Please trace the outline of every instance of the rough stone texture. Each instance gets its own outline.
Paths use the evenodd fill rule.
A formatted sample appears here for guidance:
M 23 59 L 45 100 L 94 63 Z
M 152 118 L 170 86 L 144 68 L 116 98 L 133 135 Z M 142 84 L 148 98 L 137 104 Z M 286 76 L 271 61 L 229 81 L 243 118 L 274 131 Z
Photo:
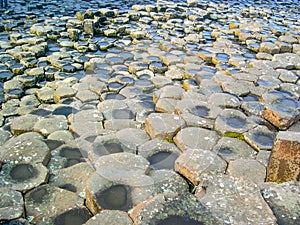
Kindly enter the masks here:
M 24 204 L 22 195 L 20 192 L 12 190 L 6 187 L 1 187 L 0 190 L 0 221 L 16 219 L 24 215 L 24 209 L 23 211 Z
M 42 119 L 39 116 L 35 115 L 27 114 L 29 115 L 24 115 L 16 118 L 12 121 L 11 126 L 11 132 L 15 135 L 16 135 L 27 132 L 33 131 L 34 127 L 34 124 L 40 119 Z
M 174 114 L 156 113 L 151 113 L 147 118 L 145 122 L 145 130 L 149 135 L 152 138 L 156 138 L 164 140 L 168 140 L 173 138 L 177 132 L 185 126 L 185 122 L 180 118 L 180 116 Z
M 53 176 L 51 176 L 49 183 L 54 186 L 73 192 L 78 194 L 80 197 L 85 198 L 85 186 L 86 182 L 92 174 L 94 171 L 93 166 L 88 163 L 79 163 L 67 168 L 57 170 L 53 172 Z
M 210 176 L 216 174 L 222 174 L 226 171 L 227 163 L 223 160 L 216 154 L 208 150 L 196 149 L 189 149 L 177 158 L 175 162 L 175 170 L 185 177 L 193 184 L 196 186 L 203 182 Z
M 199 201 L 211 211 L 213 215 L 222 220 L 224 224 L 239 224 L 243 225 L 250 224 L 265 224 L 276 225 L 276 219 L 271 210 L 260 194 L 260 191 L 257 185 L 248 179 L 238 177 L 234 177 L 226 175 L 219 175 L 221 176 L 216 176 L 208 182 L 206 184 L 204 190 L 201 186 L 196 189 L 196 196 Z
M 34 188 L 46 182 L 47 182 L 49 174 L 47 168 L 40 163 L 36 164 L 32 163 L 31 164 L 27 163 L 21 163 L 17 164 L 4 164 L 2 167 L 0 181 L 0 186 L 3 187 L 7 187 L 12 190 L 15 190 L 25 192 Z
M 267 182 L 285 182 L 291 180 L 299 180 L 300 170 L 300 135 L 298 132 L 280 131 L 277 135 L 271 155 L 267 170 Z
M 13 138 L 6 142 L 2 147 L 0 153 L 0 161 L 7 163 L 42 163 L 46 166 L 50 159 L 50 151 L 47 145 L 41 140 L 34 138 L 19 138 L 23 136 L 19 136 L 14 138 Z M 31 133 L 27 133 L 25 134 L 29 134 Z
M 277 127 L 282 130 L 285 130 L 293 124 L 293 123 L 298 121 L 300 117 L 299 107 L 299 102 L 294 100 L 295 99 L 287 98 L 280 98 L 282 99 L 277 99 L 273 102 L 269 104 L 266 105 L 263 117 Z
M 133 225 L 133 222 L 127 213 L 120 211 L 102 210 L 102 211 L 93 217 L 84 224 L 87 225 L 95 225 L 102 224 L 107 225 L 105 224 L 116 225 Z
M 68 127 L 67 121 L 64 116 L 55 116 L 57 117 L 48 118 L 44 118 L 35 123 L 34 127 L 34 131 L 39 132 L 40 132 L 42 135 L 47 136 L 52 133 L 59 130 L 66 130 Z
M 41 224 L 46 221 L 50 218 L 54 218 L 69 210 L 77 207 L 83 205 L 83 199 L 81 198 L 75 193 L 52 186 L 48 185 L 42 185 L 32 190 L 25 195 L 25 206 L 27 218 L 30 221 L 36 224 Z M 65 204 L 60 204 L 63 202 Z
M 253 159 L 236 159 L 238 160 L 230 161 L 226 173 L 232 176 L 238 177 L 242 177 L 246 179 L 249 179 L 258 184 L 264 182 L 266 177 L 266 167 L 261 164 L 257 161 Z
M 239 140 L 235 138 L 226 137 L 222 137 L 218 142 L 213 148 L 213 152 L 217 153 L 219 156 L 227 162 L 233 161 L 239 159 L 253 159 L 256 153 L 254 149 L 253 149 L 243 141 Z
M 141 203 L 135 207 L 133 209 L 130 213 L 130 215 L 134 222 L 134 224 L 146 225 L 149 224 L 163 224 L 162 220 L 163 221 L 169 219 L 167 218 L 175 217 L 175 221 L 181 218 L 181 222 L 187 220 L 191 223 L 192 220 L 195 224 L 200 224 L 215 225 L 222 224 L 222 222 L 213 217 L 209 211 L 199 202 L 193 196 L 189 194 L 185 195 L 174 195 L 176 194 L 162 195 L 160 194 Z
M 289 225 L 298 224 L 300 221 L 300 215 L 299 190 L 300 190 L 299 186 L 299 182 L 295 181 L 291 181 L 279 185 L 274 183 L 267 183 L 261 190 L 262 195 L 269 206 L 272 210 L 277 219 L 277 224 L 284 224 Z

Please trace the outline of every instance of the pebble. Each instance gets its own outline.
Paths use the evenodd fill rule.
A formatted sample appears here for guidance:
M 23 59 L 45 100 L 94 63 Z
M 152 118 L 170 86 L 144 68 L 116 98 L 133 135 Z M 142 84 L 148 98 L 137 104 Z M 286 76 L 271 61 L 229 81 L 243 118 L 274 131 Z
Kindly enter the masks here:
M 0 205 L 14 206 L 14 213 L 0 207 L 0 223 L 40 224 L 93 224 L 98 221 L 115 224 L 172 224 L 176 223 L 235 224 L 274 224 L 279 223 L 296 224 L 299 219 L 296 202 L 298 198 L 292 194 L 299 181 L 297 166 L 299 159 L 281 153 L 283 146 L 286 154 L 297 151 L 297 144 L 299 117 L 299 72 L 300 66 L 299 9 L 294 1 L 268 1 L 250 2 L 240 1 L 222 2 L 199 0 L 176 0 L 169 2 L 163 0 L 127 1 L 38 1 L 32 0 L 24 2 L 11 0 L 7 9 L 0 8 L 0 145 L 1 187 L 4 193 L 17 197 Z M 262 188 L 266 187 L 288 197 L 272 199 L 259 190 L 253 181 Z M 290 174 L 281 174 L 276 171 L 284 165 Z M 114 201 L 116 194 L 122 202 Z M 247 196 L 240 202 L 240 195 Z M 20 192 L 25 196 L 23 202 Z

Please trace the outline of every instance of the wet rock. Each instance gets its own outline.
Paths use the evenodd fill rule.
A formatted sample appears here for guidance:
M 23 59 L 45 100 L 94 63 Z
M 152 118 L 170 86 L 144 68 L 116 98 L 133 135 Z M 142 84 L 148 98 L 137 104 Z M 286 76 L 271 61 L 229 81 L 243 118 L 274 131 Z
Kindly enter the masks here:
M 67 168 L 61 169 L 54 171 L 52 176 L 50 178 L 50 182 L 49 180 L 50 185 L 54 185 L 55 186 L 78 194 L 80 197 L 85 198 L 85 186 L 86 182 L 92 174 L 94 171 L 93 167 L 88 163 L 79 163 Z
M 0 217 L 0 221 L 3 221 L 15 219 L 20 217 L 25 214 L 23 209 L 24 205 L 22 194 L 20 192 L 12 190 L 6 187 L 1 187 L 0 190 Z
M 143 201 L 152 196 L 153 186 L 153 182 L 151 178 L 145 175 L 141 175 L 140 173 L 119 171 L 120 170 L 115 171 L 112 167 L 110 170 L 102 170 L 101 175 L 97 172 L 91 177 L 87 184 L 86 189 L 86 204 L 89 209 L 93 214 L 97 214 L 101 210 L 105 209 L 127 211 L 139 203 Z
M 174 144 L 155 139 L 154 139 L 145 143 L 138 148 L 138 154 L 142 156 L 147 159 L 150 163 L 152 169 L 168 169 L 172 170 L 174 167 L 174 163 L 175 161 L 181 153 L 181 152 Z
M 219 132 L 223 134 L 230 133 L 238 133 L 240 134 L 245 132 L 250 129 L 253 125 L 253 124 L 245 114 L 240 111 L 236 110 L 228 109 L 226 109 L 222 111 L 222 112 L 217 118 L 215 122 L 215 129 Z
M 48 169 L 40 163 L 36 164 L 37 163 L 20 163 L 18 164 L 4 164 L 2 167 L 1 175 L 0 180 L 0 185 L 3 187 L 7 187 L 12 190 L 15 190 L 25 192 L 34 188 L 48 181 Z
M 174 141 L 177 146 L 180 150 L 184 152 L 188 149 L 203 149 L 208 150 L 212 149 L 218 140 L 218 136 L 216 132 L 209 130 L 201 128 L 193 127 L 188 127 L 179 131 L 175 137 L 174 136 Z
M 227 162 L 233 161 L 239 159 L 253 159 L 256 153 L 252 148 L 243 141 L 239 140 L 235 138 L 226 137 L 222 137 L 214 147 L 213 152 L 217 153 L 219 156 Z
M 113 210 L 115 211 L 109 210 L 102 210 L 101 212 L 97 214 L 85 223 L 85 225 L 96 225 L 102 223 L 102 224 L 121 225 L 133 225 L 133 223 L 131 219 L 126 212 L 119 211 Z
M 25 206 L 27 218 L 30 222 L 37 224 L 41 224 L 45 221 L 49 220 L 51 218 L 56 218 L 65 212 L 75 208 L 80 207 L 83 203 L 83 199 L 81 198 L 75 193 L 62 189 L 53 186 L 47 185 L 42 185 L 38 187 L 25 194 Z M 62 201 L 65 204 L 61 204 Z M 57 222 L 53 224 L 58 224 Z
M 175 171 L 180 173 L 183 176 L 189 180 L 192 184 L 196 186 L 202 183 L 212 175 L 217 174 L 222 174 L 226 171 L 227 163 L 223 160 L 215 153 L 208 150 L 196 149 L 189 149 L 179 156 L 175 162 Z
M 185 122 L 177 115 L 172 114 L 156 113 L 151 113 L 147 118 L 145 122 L 145 130 L 149 135 L 152 138 L 156 138 L 164 140 L 168 140 L 173 138 L 176 133 L 182 128 L 185 126 Z
M 214 217 L 212 215 L 206 208 L 191 195 L 180 195 L 171 194 L 167 195 L 158 195 L 143 202 L 136 206 L 130 213 L 130 215 L 136 225 L 137 224 L 143 225 L 150 224 L 173 224 L 177 223 L 184 224 L 221 224 L 221 222 Z
M 206 207 L 211 211 L 214 216 L 222 220 L 226 224 L 250 224 L 254 223 L 273 224 L 277 224 L 276 219 L 271 210 L 263 199 L 256 184 L 249 180 L 244 178 L 225 175 L 219 175 L 210 180 L 205 186 L 205 188 L 199 187 L 197 188 L 196 193 L 197 199 Z M 243 199 L 240 198 L 244 195 Z
M 299 180 L 299 154 L 300 146 L 299 142 L 300 138 L 298 132 L 294 132 L 286 131 L 288 132 L 280 131 L 277 135 L 275 141 L 273 149 L 270 158 L 269 164 L 267 170 L 267 182 L 285 182 L 291 180 Z
M 244 135 L 245 139 L 249 145 L 250 145 L 258 151 L 263 150 L 270 150 L 272 149 L 275 136 L 274 132 L 270 131 L 267 127 L 263 126 L 258 126 L 253 129 L 250 130 Z
M 300 207 L 298 199 L 299 195 L 299 182 L 291 181 L 281 184 L 269 183 L 264 186 L 261 190 L 262 195 L 269 206 L 272 210 L 277 219 L 277 224 L 285 224 L 290 225 L 298 223 L 300 217 L 299 212 L 299 207 Z
M 299 120 L 300 116 L 299 107 L 299 102 L 291 98 L 279 98 L 268 104 L 266 104 L 265 109 L 263 116 L 263 118 L 267 120 L 277 127 L 282 130 L 286 130 L 289 127 L 295 122 Z

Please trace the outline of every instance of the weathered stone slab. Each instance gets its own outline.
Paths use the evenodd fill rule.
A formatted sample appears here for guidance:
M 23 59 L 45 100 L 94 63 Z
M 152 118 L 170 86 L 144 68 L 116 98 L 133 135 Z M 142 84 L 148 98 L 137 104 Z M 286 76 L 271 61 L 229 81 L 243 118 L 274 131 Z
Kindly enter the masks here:
M 216 154 L 208 150 L 196 149 L 189 149 L 177 158 L 175 162 L 175 171 L 178 172 L 189 180 L 193 184 L 196 186 L 200 183 L 205 181 L 209 176 L 216 174 L 222 174 L 226 171 L 227 163 Z
M 107 225 L 105 224 L 116 225 L 133 225 L 133 222 L 127 213 L 120 211 L 113 210 L 115 211 L 109 210 L 102 210 L 101 212 L 97 214 L 85 223 L 85 225 L 96 225 L 100 224 Z
M 179 131 L 175 137 L 174 136 L 174 141 L 178 148 L 183 152 L 190 148 L 192 149 L 196 148 L 209 150 L 212 149 L 218 140 L 218 136 L 216 132 L 214 131 L 196 127 L 188 127 Z
M 299 180 L 300 170 L 300 133 L 298 132 L 285 131 L 280 131 L 277 135 L 272 152 L 270 157 L 270 161 L 267 170 L 267 181 L 272 182 L 285 182 L 291 180 Z
M 185 122 L 181 118 L 181 117 L 175 114 L 159 113 L 151 113 L 147 118 L 145 122 L 145 130 L 149 135 L 152 138 L 156 138 L 164 140 L 168 140 L 173 138 L 177 132 L 185 126 Z
M 300 189 L 300 185 L 299 181 L 291 181 L 281 184 L 271 183 L 267 183 L 261 190 L 262 195 L 269 206 L 272 210 L 277 219 L 277 223 L 279 224 L 292 225 L 300 223 L 300 205 L 299 201 Z
M 6 187 L 1 187 L 0 190 L 0 221 L 3 221 L 15 219 L 20 217 L 25 214 L 24 213 L 24 208 L 23 210 L 24 204 L 22 195 L 20 192 L 12 190 Z
M 205 191 L 202 187 L 198 187 L 196 191 L 196 198 L 210 210 L 215 217 L 221 219 L 224 224 L 239 224 L 243 225 L 252 224 L 260 224 L 277 225 L 275 216 L 262 197 L 259 190 L 258 186 L 250 180 L 244 178 L 228 176 L 229 175 L 219 175 L 210 180 L 205 187 Z

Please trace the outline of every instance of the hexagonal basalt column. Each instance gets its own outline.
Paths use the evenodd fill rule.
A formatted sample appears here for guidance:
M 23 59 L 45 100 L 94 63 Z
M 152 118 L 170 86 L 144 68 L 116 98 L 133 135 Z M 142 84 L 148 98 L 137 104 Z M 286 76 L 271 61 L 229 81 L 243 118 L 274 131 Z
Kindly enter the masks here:
M 23 162 L 30 163 L 30 162 L 35 163 L 42 163 L 45 165 L 47 165 L 50 159 L 50 151 L 46 143 L 36 138 L 23 138 L 20 136 L 13 138 L 8 141 L 3 145 L 1 150 L 0 153 L 0 161 L 1 161 L 5 163 L 19 163 Z
M 225 109 L 217 118 L 215 122 L 215 129 L 222 134 L 229 133 L 236 133 L 241 134 L 247 131 L 251 128 L 252 128 L 254 124 L 253 123 L 245 114 L 240 111 L 231 109 Z
M 11 188 L 9 189 L 25 192 L 44 183 L 48 180 L 48 169 L 40 163 L 36 164 L 31 163 L 22 163 L 18 164 L 3 164 L 0 179 L 0 185 L 3 186 Z
M 5 187 L 1 187 L 0 190 L 0 221 L 6 220 L 10 220 L 15 219 L 20 217 L 24 214 L 23 209 L 24 206 L 22 194 L 20 192 L 16 191 L 10 189 Z
M 182 120 L 180 116 L 172 114 L 158 113 L 151 113 L 147 118 L 145 122 L 145 129 L 148 134 L 153 138 L 157 138 L 163 140 L 167 140 L 172 139 L 179 130 L 185 126 L 185 124 L 184 120 Z
M 170 195 L 162 195 L 160 194 L 141 203 L 135 207 L 133 209 L 130 213 L 130 215 L 134 222 L 134 224 L 145 225 L 151 224 L 162 225 L 184 224 L 189 225 L 218 225 L 223 223 L 212 216 L 212 215 L 207 209 L 190 194 L 184 195 L 168 194 Z
M 267 170 L 267 181 L 272 182 L 285 182 L 291 180 L 299 180 L 300 170 L 300 132 L 286 132 L 280 131 L 276 137 L 276 139 L 270 158 L 269 164 Z
M 244 136 L 247 143 L 257 150 L 271 150 L 273 146 L 275 135 L 275 133 L 269 130 L 267 127 L 263 126 L 258 126 L 253 129 L 249 130 Z
M 82 211 L 77 208 L 81 208 L 83 204 L 83 199 L 81 198 L 75 193 L 49 185 L 42 185 L 32 190 L 25 195 L 25 206 L 27 219 L 32 222 L 36 224 L 47 224 L 46 221 L 50 224 L 58 225 L 59 224 L 67 224 L 63 218 L 70 222 L 72 217 L 78 219 L 82 217 L 86 218 L 83 223 L 89 219 L 89 214 L 87 208 L 85 213 L 74 213 L 74 211 Z M 83 214 L 83 216 L 80 215 Z
M 218 136 L 216 132 L 214 131 L 196 127 L 188 127 L 179 131 L 175 137 L 174 136 L 174 141 L 178 148 L 183 152 L 190 148 L 191 149 L 198 149 L 196 148 L 203 149 L 208 149 L 208 150 L 212 149 L 218 140 Z
M 175 161 L 181 153 L 181 151 L 173 144 L 159 140 L 155 139 L 153 139 L 138 147 L 138 154 L 142 156 L 147 159 L 150 163 L 152 169 L 168 169 L 172 170 L 174 167 L 174 163 Z
M 196 186 L 200 183 L 205 181 L 208 177 L 214 174 L 222 174 L 226 171 L 227 163 L 223 160 L 216 154 L 208 150 L 196 149 L 189 149 L 184 153 L 180 156 L 179 156 L 175 162 L 175 170 L 185 177 L 193 184 Z
M 86 204 L 89 209 L 93 214 L 97 214 L 100 210 L 104 209 L 115 210 L 128 211 L 134 206 L 152 196 L 153 188 L 153 180 L 149 177 L 136 172 L 132 172 L 119 170 L 112 168 L 108 170 L 97 171 L 90 179 L 87 183 L 86 192 Z
M 263 112 L 263 117 L 277 127 L 282 130 L 286 130 L 289 127 L 295 122 L 299 120 L 300 116 L 300 105 L 299 101 L 297 101 L 291 98 L 279 98 L 281 99 L 277 99 L 273 102 L 268 104 L 266 104 L 264 114 Z
M 102 211 L 93 217 L 84 224 L 87 225 L 91 225 L 106 224 L 110 224 L 115 225 L 113 224 L 120 225 L 133 225 L 133 222 L 126 212 L 119 211 L 113 210 L 115 211 L 109 210 L 102 210 Z

